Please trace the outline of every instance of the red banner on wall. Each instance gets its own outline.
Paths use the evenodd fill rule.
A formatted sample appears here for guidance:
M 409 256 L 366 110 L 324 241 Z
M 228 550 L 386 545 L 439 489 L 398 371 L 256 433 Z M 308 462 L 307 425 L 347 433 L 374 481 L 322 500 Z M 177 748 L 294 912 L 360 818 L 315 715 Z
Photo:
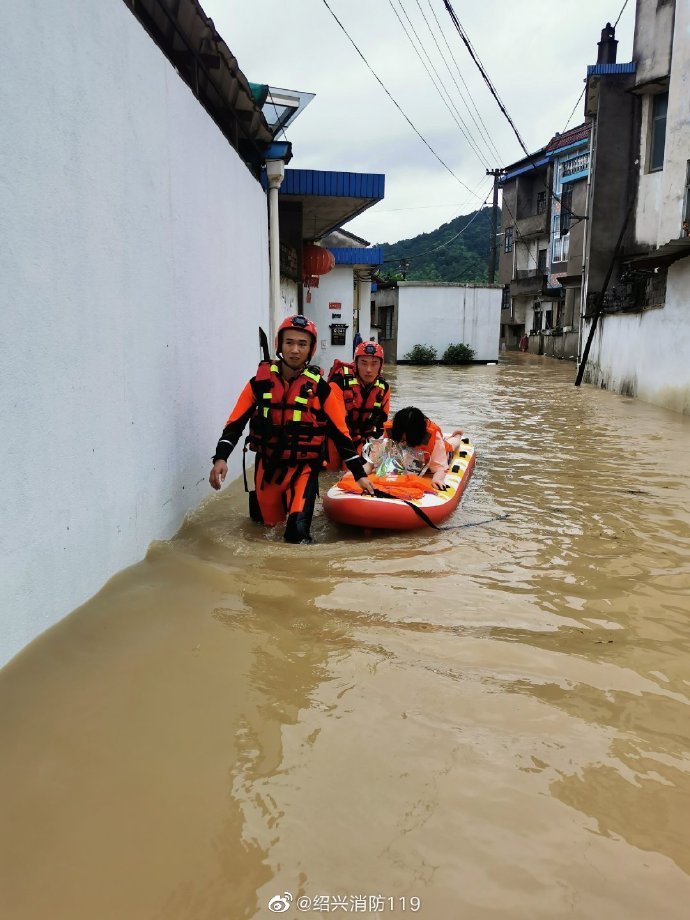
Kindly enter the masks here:
M 329 309 L 333 311 L 337 311 L 341 310 L 342 306 L 342 302 L 329 302 Z

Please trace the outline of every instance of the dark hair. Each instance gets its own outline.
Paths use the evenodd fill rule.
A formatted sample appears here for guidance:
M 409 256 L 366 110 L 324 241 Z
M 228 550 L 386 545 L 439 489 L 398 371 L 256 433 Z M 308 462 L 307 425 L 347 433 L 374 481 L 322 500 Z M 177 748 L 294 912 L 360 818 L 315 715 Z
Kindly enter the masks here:
M 407 407 L 395 413 L 391 430 L 391 439 L 399 442 L 404 439 L 409 447 L 419 447 L 426 439 L 426 417 L 417 407 Z

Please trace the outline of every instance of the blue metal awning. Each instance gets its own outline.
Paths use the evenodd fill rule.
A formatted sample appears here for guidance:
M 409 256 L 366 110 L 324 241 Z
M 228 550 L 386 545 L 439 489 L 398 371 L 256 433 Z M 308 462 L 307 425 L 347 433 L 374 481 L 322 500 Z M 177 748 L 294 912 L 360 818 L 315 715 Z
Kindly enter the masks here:
M 384 198 L 386 175 L 298 169 L 287 169 L 279 193 L 279 201 L 298 202 L 302 204 L 302 215 L 303 235 L 305 239 L 318 240 Z M 263 187 L 268 188 L 265 173 L 261 175 Z
M 384 258 L 384 252 L 383 247 L 357 248 L 358 247 L 329 247 L 328 248 L 335 258 L 336 265 L 378 265 L 383 264 Z
M 304 195 L 336 197 L 350 197 L 380 200 L 384 197 L 385 176 L 381 174 L 372 174 L 294 169 L 287 169 L 280 190 L 281 195 Z
M 589 65 L 587 66 L 587 76 L 596 75 L 629 74 L 636 72 L 636 62 L 628 62 L 626 63 L 616 63 Z
M 507 181 L 520 175 L 550 163 L 550 157 L 542 157 L 544 158 L 536 159 L 523 167 L 513 170 L 504 174 L 500 177 L 499 184 L 501 186 Z

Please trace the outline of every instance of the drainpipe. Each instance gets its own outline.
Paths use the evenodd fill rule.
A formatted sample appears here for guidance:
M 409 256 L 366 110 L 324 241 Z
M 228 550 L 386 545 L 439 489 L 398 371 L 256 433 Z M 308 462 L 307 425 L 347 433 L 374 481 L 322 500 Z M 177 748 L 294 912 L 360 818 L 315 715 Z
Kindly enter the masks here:
M 358 277 L 357 284 L 357 331 L 359 331 L 364 341 L 368 341 L 370 334 L 370 311 L 371 289 L 371 279 L 368 277 L 364 279 Z M 363 332 L 363 323 L 366 328 Z
M 579 371 L 582 355 L 582 339 L 589 278 L 589 264 L 588 251 L 591 221 L 593 210 L 593 191 L 595 144 L 595 136 L 597 131 L 598 119 L 594 118 L 591 125 L 589 152 L 589 167 L 587 179 L 587 185 L 585 207 L 585 213 L 590 218 L 584 222 L 583 239 L 582 271 L 580 317 L 578 329 L 577 365 Z
M 269 189 L 269 247 L 270 261 L 269 342 L 273 342 L 281 321 L 280 308 L 281 301 L 280 292 L 280 243 L 278 201 L 279 189 L 283 181 L 285 170 L 285 163 L 283 159 L 266 159 L 266 172 Z

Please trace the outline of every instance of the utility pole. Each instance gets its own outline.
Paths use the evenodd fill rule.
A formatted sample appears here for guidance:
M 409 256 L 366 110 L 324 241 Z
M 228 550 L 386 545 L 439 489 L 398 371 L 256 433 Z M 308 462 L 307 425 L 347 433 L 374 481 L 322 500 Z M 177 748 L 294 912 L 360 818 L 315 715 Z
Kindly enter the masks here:
M 488 274 L 488 283 L 493 285 L 495 278 L 497 255 L 497 222 L 498 200 L 498 179 L 502 172 L 501 168 L 493 170 L 486 170 L 486 174 L 493 176 L 494 181 L 493 188 L 493 198 L 491 228 L 490 253 L 490 258 Z

